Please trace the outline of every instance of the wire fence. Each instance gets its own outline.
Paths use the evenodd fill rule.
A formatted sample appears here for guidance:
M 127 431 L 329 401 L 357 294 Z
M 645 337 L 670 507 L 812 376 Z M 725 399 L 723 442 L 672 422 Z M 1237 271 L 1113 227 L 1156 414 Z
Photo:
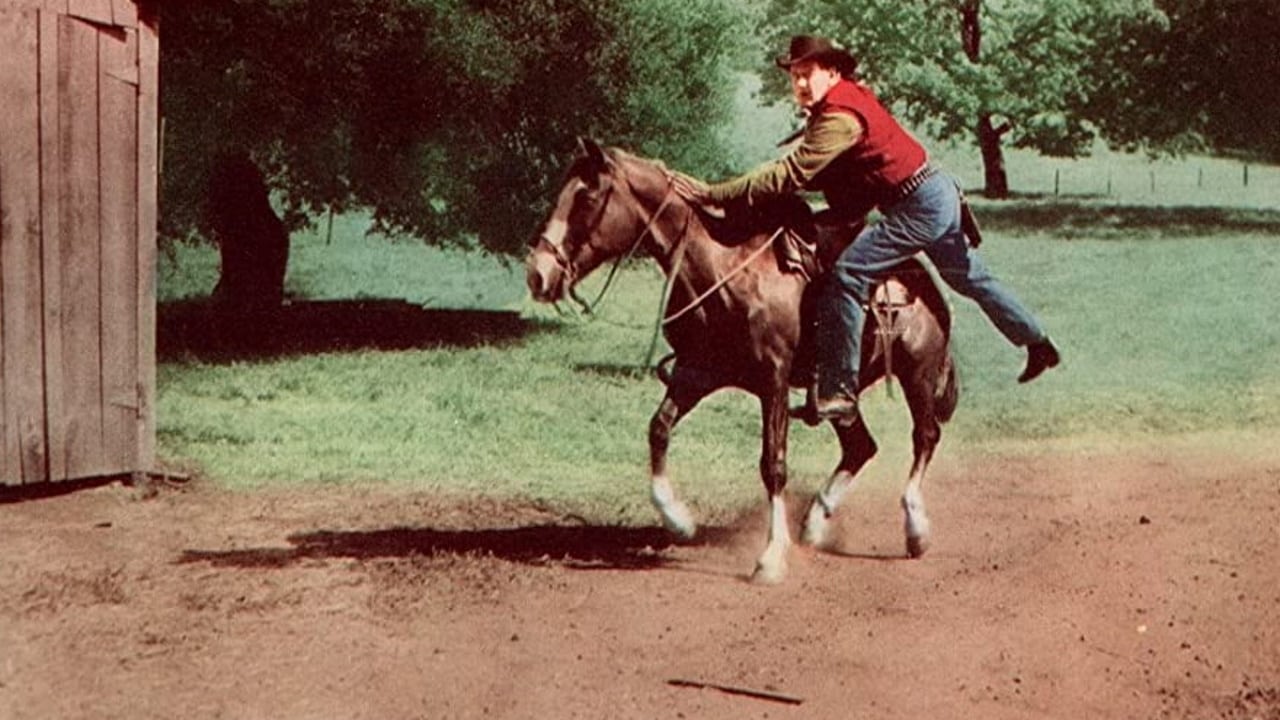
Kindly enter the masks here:
M 1090 198 L 1119 203 L 1170 205 L 1205 205 L 1280 209 L 1280 166 L 1212 158 L 1191 158 L 1175 161 L 1145 161 L 1135 158 L 1124 158 L 1118 161 L 1095 161 L 1088 159 L 1069 161 L 1049 160 L 1010 166 L 1009 171 L 1010 190 L 1015 193 L 1057 198 Z

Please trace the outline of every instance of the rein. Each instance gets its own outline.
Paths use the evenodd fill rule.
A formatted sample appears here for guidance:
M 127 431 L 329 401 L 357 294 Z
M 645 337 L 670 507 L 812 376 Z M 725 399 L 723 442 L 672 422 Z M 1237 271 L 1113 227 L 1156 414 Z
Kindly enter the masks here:
M 664 326 L 677 320 L 697 307 L 726 284 L 736 275 L 750 265 L 753 261 L 770 248 L 772 244 L 785 228 L 780 226 L 770 238 L 728 273 L 684 307 L 675 313 L 662 317 L 661 324 Z M 673 265 L 673 270 L 664 289 L 664 298 L 663 307 L 665 311 L 666 302 L 669 298 L 670 279 L 674 277 L 679 267 Z M 683 242 L 679 254 L 676 263 L 683 259 Z
M 658 341 L 663 327 L 679 319 L 699 306 L 708 298 L 720 289 L 733 277 L 745 268 L 771 246 L 783 229 L 779 227 L 772 237 L 759 248 L 754 251 L 741 263 L 684 307 L 672 315 L 665 315 L 675 279 L 681 268 L 687 245 L 683 241 L 683 234 L 677 247 L 673 250 L 671 269 L 665 280 L 659 305 L 657 317 L 644 363 L 644 367 L 652 367 Z
M 663 285 L 657 316 L 644 366 L 651 367 L 661 329 L 677 321 L 695 310 L 771 247 L 785 228 L 779 227 L 768 240 L 752 252 L 729 272 L 717 280 L 713 285 L 676 312 L 667 315 L 667 310 L 675 280 L 682 268 L 687 246 L 687 242 L 688 220 L 676 239 L 671 251 L 671 264 Z M 676 194 L 673 178 L 668 172 L 668 187 L 658 207 L 646 220 L 645 225 L 625 253 L 621 254 L 612 266 L 604 284 L 593 301 L 588 302 L 577 294 L 576 289 L 569 290 L 569 297 L 580 306 L 584 314 L 596 317 L 598 308 L 612 284 L 622 264 L 633 257 L 646 238 L 655 234 L 656 223 L 671 204 Z M 569 272 L 573 272 L 573 265 L 558 246 L 548 242 L 558 263 Z M 644 215 L 642 206 L 639 211 Z
M 643 242 L 652 232 L 658 219 L 671 203 L 674 196 L 674 186 L 669 184 L 663 199 L 659 206 L 647 221 L 645 226 L 625 253 L 619 256 L 612 266 L 604 284 L 594 300 L 589 304 L 576 293 L 576 288 L 570 290 L 569 294 L 572 299 L 579 304 L 585 314 L 593 315 L 610 287 L 621 265 L 632 257 Z M 683 246 L 683 231 L 678 242 Z

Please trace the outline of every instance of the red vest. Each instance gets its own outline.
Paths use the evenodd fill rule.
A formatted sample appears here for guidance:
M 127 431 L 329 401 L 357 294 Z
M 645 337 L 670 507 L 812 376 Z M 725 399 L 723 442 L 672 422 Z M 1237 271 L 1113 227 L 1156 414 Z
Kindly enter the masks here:
M 848 113 L 860 119 L 864 134 L 855 145 L 843 153 L 816 177 L 813 184 L 824 193 L 830 206 L 834 209 L 861 215 L 871 208 L 893 188 L 910 177 L 927 162 L 927 151 L 888 112 L 867 86 L 844 79 L 832 87 L 815 110 L 815 114 L 838 112 Z

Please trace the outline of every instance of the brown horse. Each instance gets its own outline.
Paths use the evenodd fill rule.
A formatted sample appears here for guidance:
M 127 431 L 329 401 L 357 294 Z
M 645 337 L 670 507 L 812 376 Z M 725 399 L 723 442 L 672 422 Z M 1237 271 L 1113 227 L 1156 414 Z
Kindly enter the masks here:
M 752 578 L 759 582 L 779 582 L 785 575 L 790 538 L 784 501 L 790 387 L 805 383 L 802 353 L 802 302 L 808 282 L 804 274 L 787 271 L 767 245 L 774 241 L 773 229 L 744 233 L 686 203 L 672 191 L 671 175 L 661 164 L 586 140 L 527 258 L 527 282 L 534 299 L 545 303 L 561 301 L 579 280 L 604 263 L 642 249 L 655 259 L 668 276 L 669 296 L 664 334 L 676 357 L 666 374 L 667 390 L 649 426 L 652 500 L 670 530 L 687 539 L 697 530 L 688 508 L 676 498 L 667 473 L 666 457 L 671 430 L 704 396 L 723 388 L 740 388 L 760 398 L 763 417 L 761 472 L 771 507 L 767 546 L 759 558 Z M 926 550 L 930 532 L 920 484 L 940 437 L 940 424 L 950 418 L 959 394 L 949 348 L 950 314 L 934 280 L 919 262 L 911 260 L 881 285 L 878 301 L 890 311 L 869 313 L 862 362 L 863 387 L 891 373 L 899 382 L 913 418 L 914 460 L 903 498 L 908 553 L 915 558 Z M 843 451 L 836 469 L 809 509 L 802 540 L 819 547 L 824 543 L 829 520 L 860 469 L 876 452 L 876 445 L 860 415 L 849 422 L 832 423 Z

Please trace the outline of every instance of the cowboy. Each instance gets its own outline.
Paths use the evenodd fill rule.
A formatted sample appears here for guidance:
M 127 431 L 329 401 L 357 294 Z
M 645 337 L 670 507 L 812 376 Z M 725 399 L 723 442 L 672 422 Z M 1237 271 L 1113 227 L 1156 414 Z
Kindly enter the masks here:
M 857 80 L 857 59 L 825 37 L 799 36 L 792 38 L 788 53 L 775 59 L 778 66 L 789 72 L 794 98 L 808 118 L 797 146 L 781 159 L 764 164 L 738 178 L 709 185 L 684 177 L 676 177 L 676 191 L 693 202 L 716 205 L 744 199 L 750 204 L 765 196 L 806 191 L 822 191 L 833 215 L 856 222 L 877 207 L 882 218 L 865 227 L 841 253 L 819 288 L 816 382 L 809 395 L 806 420 L 846 419 L 856 415 L 864 309 L 875 280 L 902 260 L 923 250 L 952 289 L 974 300 L 1003 335 L 1016 346 L 1027 347 L 1027 363 L 1018 380 L 1026 383 L 1060 362 L 1059 352 L 1035 317 L 992 274 L 966 238 L 966 225 L 973 231 L 977 226 L 962 221 L 961 198 L 957 182 L 931 165 L 924 147 L 897 123 L 868 87 Z

